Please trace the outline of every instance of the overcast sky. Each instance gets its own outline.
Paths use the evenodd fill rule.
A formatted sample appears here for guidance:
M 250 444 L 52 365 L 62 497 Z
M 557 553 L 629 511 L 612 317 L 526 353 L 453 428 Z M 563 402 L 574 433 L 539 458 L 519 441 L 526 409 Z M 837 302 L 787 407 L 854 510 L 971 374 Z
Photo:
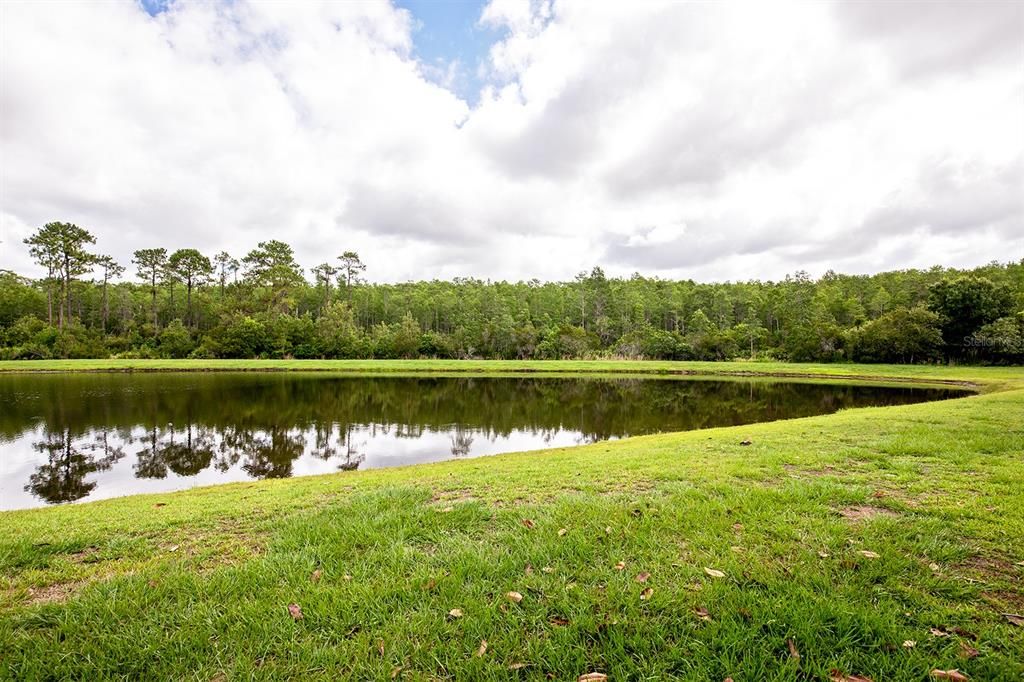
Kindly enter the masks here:
M 360 252 L 374 281 L 441 278 L 565 279 L 596 264 L 617 275 L 642 274 L 703 280 L 777 279 L 795 270 L 865 272 L 934 265 L 965 266 L 1024 258 L 1024 1 L 687 3 L 499 0 L 437 12 L 424 2 L 162 2 L 5 2 L 0 3 L 0 267 L 36 275 L 21 240 L 48 220 L 73 221 L 98 235 L 97 249 L 128 264 L 134 249 L 157 246 L 243 254 L 262 239 L 289 241 L 307 269 L 348 249 Z

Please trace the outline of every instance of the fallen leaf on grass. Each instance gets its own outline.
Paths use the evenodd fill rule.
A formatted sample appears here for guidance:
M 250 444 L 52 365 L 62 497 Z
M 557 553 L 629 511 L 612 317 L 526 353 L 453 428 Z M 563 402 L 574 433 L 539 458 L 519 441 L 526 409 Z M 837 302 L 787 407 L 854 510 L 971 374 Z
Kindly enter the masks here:
M 936 637 L 944 638 L 949 636 L 949 633 L 941 629 L 932 627 L 929 630 L 932 635 Z
M 905 640 L 902 645 L 903 647 L 908 649 L 913 648 L 916 646 L 916 641 L 912 640 Z
M 703 607 L 696 607 L 695 610 L 696 614 L 701 620 L 711 622 L 712 618 L 708 610 Z
M 960 655 L 964 658 L 971 659 L 975 658 L 980 655 L 980 651 L 978 649 L 974 648 L 963 642 L 960 642 Z
M 1007 619 L 1008 622 L 1016 626 L 1024 627 L 1024 616 L 1018 614 L 1006 613 L 1002 613 L 1003 617 Z
M 929 566 L 930 570 L 934 572 L 938 572 L 940 569 L 939 565 L 936 563 L 930 563 Z
M 377 649 L 381 657 L 385 657 L 385 644 L 383 639 L 379 639 L 377 645 Z
M 704 567 L 704 571 L 708 576 L 716 578 L 725 578 L 725 573 L 719 570 L 710 568 L 708 567 Z
M 965 682 L 970 679 L 958 670 L 954 669 L 948 670 L 935 669 L 931 671 L 930 676 L 936 679 L 943 679 L 952 680 L 955 682 Z
M 554 572 L 554 568 L 547 566 L 546 566 L 541 569 L 543 573 L 550 574 Z
M 743 524 L 739 523 L 734 523 L 731 528 L 735 531 L 742 531 L 744 528 Z
M 590 673 L 587 673 L 579 676 L 577 682 L 601 682 L 607 680 L 607 675 L 602 673 L 594 672 Z
M 609 526 L 608 525 L 605 529 L 606 534 L 610 535 L 612 532 L 612 528 Z
M 525 668 L 527 664 L 519 662 L 509 664 L 508 668 L 510 671 L 514 671 L 519 670 Z
M 532 529 L 535 527 L 535 523 L 533 520 L 529 519 L 522 519 L 521 523 L 524 526 L 528 529 Z
M 396 666 L 396 667 L 392 669 L 390 676 L 391 679 L 396 679 L 399 675 L 403 668 L 403 666 Z
M 872 551 L 868 550 L 860 550 L 858 553 L 867 558 L 871 559 L 875 559 L 880 558 L 880 555 Z
M 831 556 L 826 552 L 824 551 L 818 551 L 818 556 L 823 559 L 828 558 Z
M 515 591 L 511 591 L 506 593 L 506 598 L 510 601 L 517 603 L 521 602 L 524 596 L 520 593 Z
M 311 581 L 315 583 L 320 581 L 322 574 L 322 569 L 315 569 L 311 575 Z
M 353 579 L 351 575 L 349 574 L 345 574 L 341 577 L 346 581 L 350 581 Z
M 425 591 L 431 591 L 436 587 L 437 583 L 436 579 L 431 578 L 423 585 L 422 589 Z
M 288 605 L 288 611 L 292 618 L 297 621 L 303 619 L 303 614 L 301 609 L 298 604 L 293 603 Z
M 567 532 L 568 532 L 566 528 L 561 528 L 560 530 L 559 528 L 558 534 L 559 536 L 563 536 L 567 534 Z
M 625 566 L 626 566 L 625 562 L 621 561 L 619 561 L 614 567 L 615 569 L 620 571 L 624 570 Z
M 488 645 L 486 640 L 482 640 L 476 654 L 477 657 L 483 657 L 487 650 Z
M 651 574 L 648 572 L 641 572 L 636 576 L 634 580 L 638 583 L 642 583 L 646 582 L 649 578 Z
M 562 627 L 569 625 L 569 621 L 563 618 L 558 616 L 550 617 L 548 622 L 552 625 Z
M 525 574 L 528 575 L 532 575 L 534 571 L 534 570 L 531 564 L 527 563 L 525 567 Z
M 855 675 L 847 675 L 841 671 L 836 669 L 830 670 L 830 682 L 872 682 L 871 678 L 865 676 Z
M 795 660 L 799 661 L 801 657 L 795 643 L 792 639 L 788 639 L 786 643 L 790 654 L 790 657 Z
M 645 601 L 650 599 L 653 594 L 653 588 L 647 588 L 640 594 L 640 599 Z
M 458 608 L 453 608 L 448 612 L 448 616 L 453 619 L 459 618 L 463 616 L 463 611 Z

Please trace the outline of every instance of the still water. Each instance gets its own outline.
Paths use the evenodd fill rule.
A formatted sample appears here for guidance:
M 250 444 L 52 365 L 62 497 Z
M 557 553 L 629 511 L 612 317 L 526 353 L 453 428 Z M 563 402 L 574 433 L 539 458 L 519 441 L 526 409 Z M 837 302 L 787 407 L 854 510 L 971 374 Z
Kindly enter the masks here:
M 829 413 L 849 407 L 901 404 L 956 397 L 964 393 L 954 389 L 680 378 L 584 377 L 353 376 L 324 373 L 190 373 L 114 374 L 0 374 L 0 509 L 14 509 L 148 492 L 168 491 L 216 483 L 392 466 L 584 443 L 643 434 L 740 424 Z

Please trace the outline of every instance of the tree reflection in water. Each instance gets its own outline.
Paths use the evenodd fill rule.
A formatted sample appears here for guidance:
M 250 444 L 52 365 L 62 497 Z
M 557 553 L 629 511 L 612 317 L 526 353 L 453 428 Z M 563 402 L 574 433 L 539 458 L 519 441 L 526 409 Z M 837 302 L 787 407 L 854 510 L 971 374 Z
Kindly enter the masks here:
M 89 474 L 109 470 L 124 454 L 122 448 L 109 445 L 108 431 L 102 431 L 101 440 L 90 445 L 86 442 L 78 443 L 68 428 L 58 431 L 47 431 L 44 440 L 32 444 L 35 450 L 46 455 L 46 462 L 40 465 L 30 477 L 25 489 L 37 497 L 49 503 L 69 502 L 80 499 L 92 492 L 98 482 L 85 480 Z M 87 454 L 82 449 L 86 449 L 91 452 Z
M 24 442 L 40 455 L 35 471 L 15 484 L 47 503 L 73 501 L 92 495 L 105 474 L 130 451 L 132 476 L 145 480 L 194 479 L 202 474 L 204 481 L 291 477 L 298 459 L 333 463 L 336 470 L 356 470 L 385 445 L 396 454 L 374 464 L 402 463 L 494 452 L 503 442 L 513 449 L 551 444 L 586 443 L 614 437 L 738 424 L 827 413 L 854 406 L 900 404 L 961 395 L 957 390 L 786 382 L 615 378 L 356 377 L 325 374 L 246 374 L 74 375 L 13 375 L 0 377 L 0 450 Z

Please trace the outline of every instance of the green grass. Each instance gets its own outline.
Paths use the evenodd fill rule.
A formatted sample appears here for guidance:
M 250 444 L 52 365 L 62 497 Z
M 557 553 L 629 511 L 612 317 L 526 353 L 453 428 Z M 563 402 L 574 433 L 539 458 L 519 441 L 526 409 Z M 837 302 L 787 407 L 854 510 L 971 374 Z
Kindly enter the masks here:
M 958 668 L 976 680 L 1020 680 L 1024 674 L 1024 631 L 1001 614 L 1024 611 L 1024 369 L 1002 369 L 728 363 L 365 363 L 275 362 L 288 369 L 532 371 L 727 371 L 967 382 L 980 386 L 983 395 L 937 403 L 853 410 L 823 417 L 638 438 L 549 451 L 317 477 L 233 484 L 182 492 L 0 514 L 0 667 L 11 679 L 391 679 L 570 679 L 597 670 L 616 680 L 826 680 L 833 669 L 881 680 L 925 680 L 932 669 Z M 117 369 L 237 369 L 261 364 L 129 362 Z M 102 369 L 112 361 L 31 364 L 46 369 Z M 298 603 L 304 618 L 293 621 L 287 606 Z M 505 598 L 510 590 L 524 595 L 518 605 Z

